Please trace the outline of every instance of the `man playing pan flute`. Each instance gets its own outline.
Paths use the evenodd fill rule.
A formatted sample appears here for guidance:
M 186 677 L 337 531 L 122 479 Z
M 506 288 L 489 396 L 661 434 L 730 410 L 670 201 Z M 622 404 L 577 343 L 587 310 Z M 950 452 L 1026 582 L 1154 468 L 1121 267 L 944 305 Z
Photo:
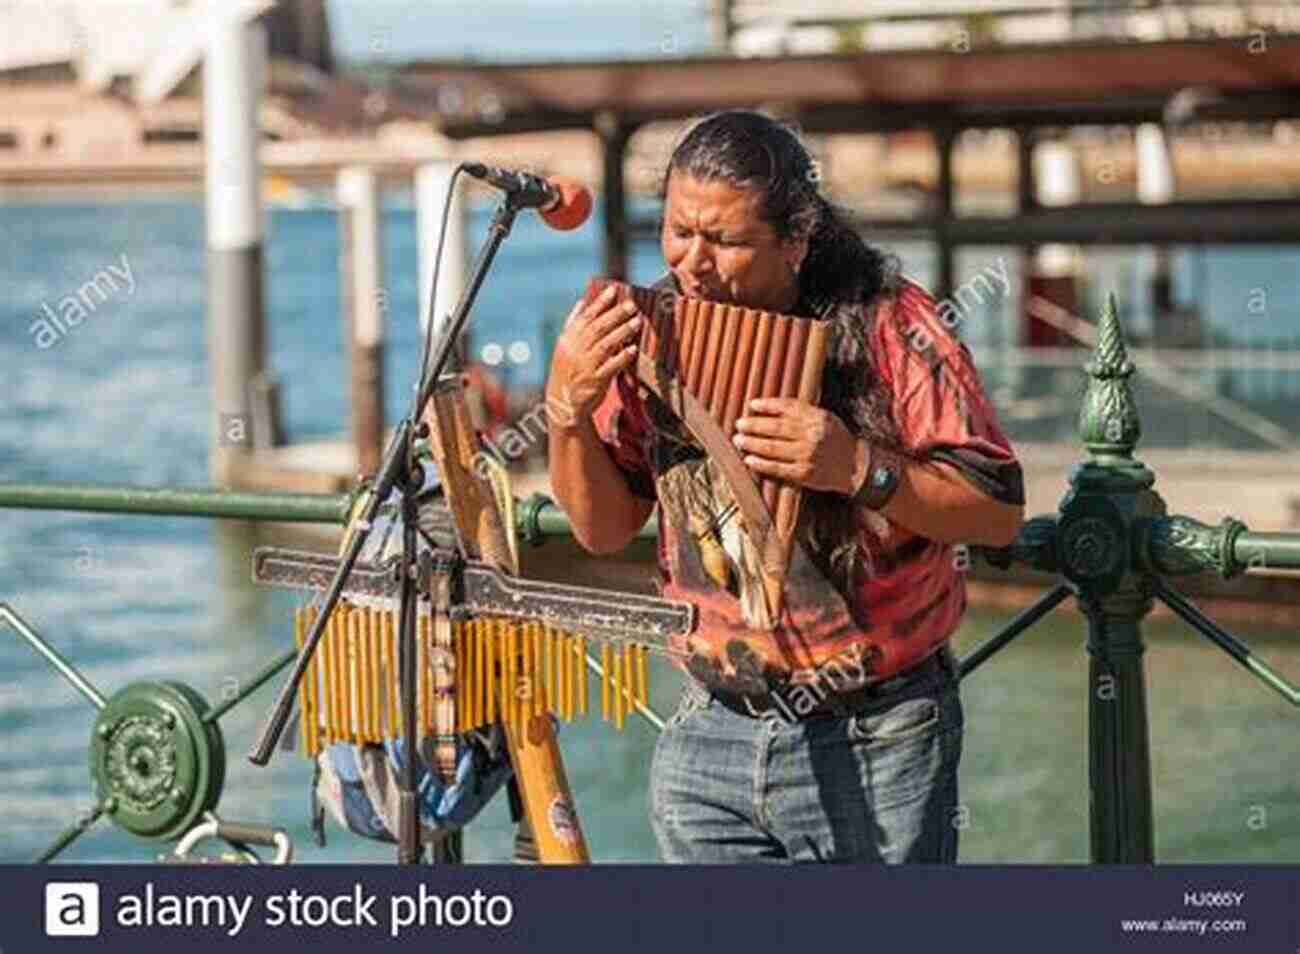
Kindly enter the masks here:
M 547 387 L 548 405 L 570 411 L 550 416 L 550 478 L 581 545 L 595 554 L 623 549 L 659 503 L 659 563 L 663 596 L 689 600 L 700 610 L 697 630 L 677 648 L 689 678 L 680 707 L 658 740 L 652 767 L 652 823 L 664 860 L 688 862 L 799 861 L 956 861 L 959 828 L 957 775 L 965 720 L 948 643 L 966 608 L 964 544 L 1007 545 L 1024 519 L 1021 468 L 993 413 L 967 349 L 938 316 L 935 302 L 921 287 L 899 275 L 896 261 L 864 243 L 818 191 L 816 167 L 794 131 L 756 112 L 731 111 L 704 118 L 678 143 L 667 166 L 661 247 L 670 272 L 655 286 L 703 300 L 830 322 L 820 399 L 754 398 L 735 423 L 734 444 L 751 473 L 802 488 L 802 501 L 779 619 L 773 627 L 756 618 L 756 581 L 746 530 L 714 462 L 632 375 L 644 316 L 609 292 L 577 302 L 556 348 Z

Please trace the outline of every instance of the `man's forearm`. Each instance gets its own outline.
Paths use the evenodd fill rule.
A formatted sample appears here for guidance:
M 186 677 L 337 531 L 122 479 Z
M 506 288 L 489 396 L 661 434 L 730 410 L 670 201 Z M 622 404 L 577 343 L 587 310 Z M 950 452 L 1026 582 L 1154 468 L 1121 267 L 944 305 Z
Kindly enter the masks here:
M 881 510 L 884 515 L 917 534 L 937 541 L 990 546 L 1005 546 L 1015 539 L 1023 520 L 1024 507 L 994 500 L 976 488 L 948 463 L 909 460 L 902 463 L 897 490 Z
M 632 493 L 624 476 L 605 449 L 589 417 L 581 416 L 569 426 L 552 425 L 549 429 L 549 469 L 552 491 L 569 518 L 575 537 L 584 548 L 594 553 L 610 553 L 620 551 L 642 527 L 654 504 Z

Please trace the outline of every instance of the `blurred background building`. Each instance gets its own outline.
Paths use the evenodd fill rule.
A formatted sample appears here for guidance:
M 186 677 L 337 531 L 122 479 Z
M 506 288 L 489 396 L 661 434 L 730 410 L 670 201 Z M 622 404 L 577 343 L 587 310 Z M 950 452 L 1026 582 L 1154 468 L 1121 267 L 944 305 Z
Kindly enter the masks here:
M 1106 293 L 1117 292 L 1132 340 L 1155 365 L 1144 383 L 1149 445 L 1189 450 L 1208 445 L 1245 453 L 1295 450 L 1299 377 L 1300 109 L 1300 10 L 1288 3 L 1102 3 L 981 0 L 967 3 L 674 0 L 650 10 L 606 4 L 487 2 L 472 9 L 399 1 L 246 0 L 233 4 L 156 0 L 9 0 L 0 11 L 0 200 L 190 194 L 204 183 L 203 55 L 215 10 L 233 11 L 265 28 L 267 67 L 256 114 L 261 195 L 270 211 L 324 212 L 318 228 L 337 242 L 335 177 L 356 166 L 378 176 L 388 228 L 415 205 L 418 167 L 465 156 L 583 178 L 599 192 L 601 217 L 587 233 L 595 257 L 568 276 L 531 289 L 523 311 L 476 328 L 475 356 L 486 357 L 521 408 L 541 384 L 554 322 L 589 271 L 647 279 L 656 268 L 657 188 L 671 144 L 688 118 L 718 107 L 763 107 L 802 128 L 817 154 L 826 189 L 871 239 L 900 253 L 909 272 L 963 314 L 957 331 L 973 350 L 1013 438 L 1046 448 L 1071 446 L 1079 348 Z M 386 292 L 428 276 L 399 251 L 386 265 L 405 277 Z M 328 436 L 333 428 L 316 422 L 286 439 Z M 318 276 L 337 286 L 333 252 Z M 473 192 L 468 214 L 482 214 L 487 194 Z M 395 329 L 400 298 L 384 298 Z M 1267 512 L 1291 513 L 1274 493 Z M 1008 278 L 1005 289 L 990 283 L 999 268 Z M 278 335 L 273 305 L 266 335 Z M 334 463 L 339 480 L 355 468 Z

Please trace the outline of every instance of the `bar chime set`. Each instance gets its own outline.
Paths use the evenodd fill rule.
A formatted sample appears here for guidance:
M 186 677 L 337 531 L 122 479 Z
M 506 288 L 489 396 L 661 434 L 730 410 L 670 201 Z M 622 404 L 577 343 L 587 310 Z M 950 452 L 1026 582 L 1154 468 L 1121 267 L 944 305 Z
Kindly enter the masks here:
M 500 721 L 505 731 L 527 822 L 544 864 L 589 861 L 549 715 L 569 720 L 592 709 L 587 679 L 588 643 L 600 643 L 601 715 L 620 729 L 634 707 L 648 704 L 648 651 L 679 655 L 670 645 L 693 631 L 697 614 L 690 603 L 520 578 L 510 515 L 512 503 L 504 468 L 490 466 L 469 421 L 460 376 L 445 376 L 422 414 L 454 531 L 455 549 L 422 551 L 419 567 L 417 722 L 434 739 L 435 771 L 448 780 L 455 777 L 457 734 Z M 619 283 L 621 296 L 633 296 L 647 319 L 636 377 L 674 411 L 720 466 L 763 557 L 764 587 L 777 615 L 801 495 L 797 488 L 766 479 L 756 482 L 729 442 L 746 400 L 755 396 L 795 396 L 817 400 L 827 339 L 823 322 L 682 298 Z M 372 534 L 348 579 L 299 690 L 302 748 L 311 758 L 332 742 L 379 743 L 400 734 L 397 639 L 400 560 L 371 544 L 388 534 Z M 254 556 L 255 582 L 322 592 L 339 562 L 329 555 L 261 547 Z M 314 607 L 295 612 L 295 637 L 300 647 L 316 616 Z M 587 291 L 593 297 L 607 282 L 596 278 Z
M 455 733 L 462 733 L 500 721 L 522 731 L 526 721 L 547 711 L 566 722 L 588 714 L 590 703 L 586 653 L 587 639 L 539 622 L 517 622 L 500 617 L 453 622 Z M 301 739 L 304 753 L 312 758 L 333 742 L 380 743 L 402 735 L 397 674 L 397 614 L 394 608 L 343 601 L 335 611 L 299 689 Z M 617 650 L 608 640 L 601 645 L 601 716 L 621 730 L 635 705 L 648 706 L 648 646 L 625 640 Z M 432 651 L 433 615 L 423 610 L 418 617 L 418 664 L 417 701 L 420 723 L 425 732 L 435 732 Z M 314 606 L 295 610 L 294 625 L 296 643 L 300 649 L 316 614 Z

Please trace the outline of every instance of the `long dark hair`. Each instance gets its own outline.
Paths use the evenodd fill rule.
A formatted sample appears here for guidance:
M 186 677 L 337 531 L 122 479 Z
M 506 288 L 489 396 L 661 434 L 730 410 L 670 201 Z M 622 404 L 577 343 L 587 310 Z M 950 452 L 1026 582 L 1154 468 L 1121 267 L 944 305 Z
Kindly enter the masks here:
M 828 201 L 819 190 L 820 170 L 793 127 L 756 111 L 732 110 L 711 114 L 694 123 L 674 148 L 660 186 L 660 200 L 665 199 L 669 176 L 676 170 L 702 181 L 722 181 L 735 188 L 758 189 L 761 193 L 761 214 L 782 241 L 808 238 L 808 253 L 799 272 L 800 291 L 805 301 L 868 301 L 897 284 L 898 259 L 866 243 L 848 222 L 845 212 Z
M 890 396 L 879 380 L 868 339 L 876 311 L 871 305 L 896 291 L 901 278 L 898 258 L 867 243 L 849 223 L 847 214 L 827 200 L 820 190 L 820 170 L 793 127 L 761 113 L 744 109 L 714 113 L 693 123 L 675 145 L 659 186 L 660 198 L 665 202 L 669 178 L 675 171 L 703 181 L 720 181 L 739 189 L 759 189 L 761 215 L 782 240 L 808 239 L 808 250 L 798 276 L 801 301 L 820 316 L 835 321 L 823 384 L 822 405 L 838 415 L 855 435 L 900 450 L 897 428 L 890 414 Z M 861 574 L 872 575 L 878 570 L 859 546 L 855 521 L 846 518 L 846 498 L 833 493 L 805 492 L 807 521 L 801 529 L 809 556 L 847 599 Z

